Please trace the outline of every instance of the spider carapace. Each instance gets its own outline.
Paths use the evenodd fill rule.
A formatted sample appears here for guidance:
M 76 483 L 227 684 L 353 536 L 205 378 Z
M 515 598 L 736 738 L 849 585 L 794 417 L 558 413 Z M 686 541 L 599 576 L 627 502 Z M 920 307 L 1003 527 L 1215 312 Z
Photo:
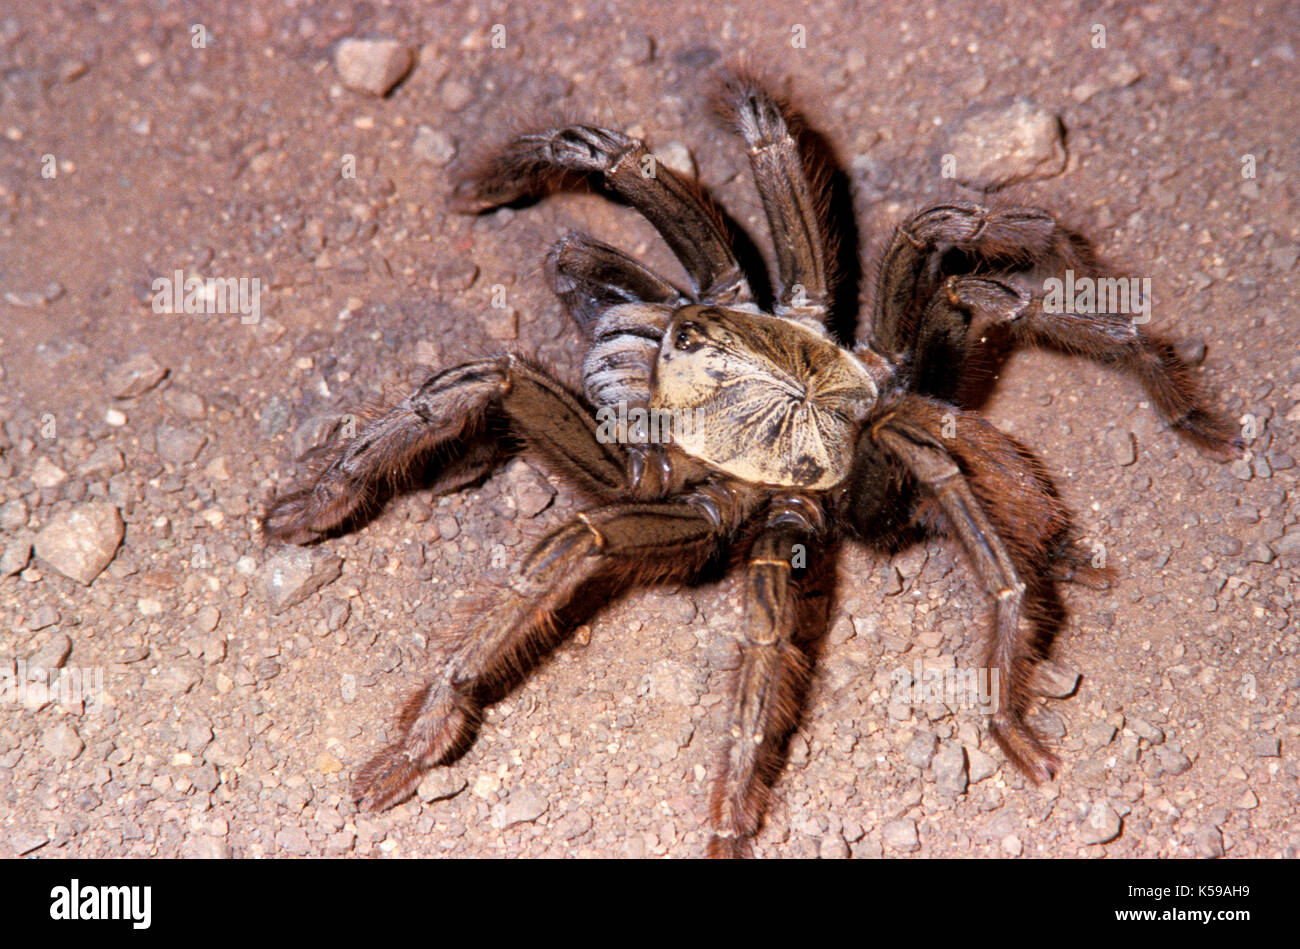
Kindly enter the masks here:
M 408 797 L 429 769 L 453 761 L 473 737 L 483 697 L 616 593 L 653 583 L 694 581 L 712 564 L 733 563 L 745 574 L 741 648 L 726 747 L 713 780 L 708 852 L 720 856 L 745 856 L 758 829 L 811 673 L 797 606 L 819 555 L 846 539 L 889 548 L 899 537 L 928 533 L 949 537 L 962 549 L 994 608 L 983 659 L 998 684 L 989 730 L 1009 760 L 1036 782 L 1053 778 L 1059 761 L 1028 724 L 1034 665 L 1049 640 L 1055 582 L 1100 579 L 1072 537 L 1068 514 L 1034 454 L 959 402 L 972 345 L 991 326 L 1000 323 L 1012 343 L 1045 346 L 1095 359 L 1136 375 L 1165 421 L 1197 446 L 1222 457 L 1241 451 L 1232 427 L 1208 410 L 1191 371 L 1168 342 L 1122 314 L 1050 313 L 1026 276 L 1033 269 L 1096 272 L 1088 246 L 1043 209 L 951 202 L 924 208 L 898 226 L 885 250 L 861 342 L 842 347 L 826 329 L 833 294 L 820 181 L 791 131 L 793 116 L 754 80 L 733 74 L 724 81 L 724 100 L 744 145 L 772 232 L 777 273 L 769 312 L 761 311 L 721 216 L 693 181 L 652 160 L 645 144 L 611 129 L 563 126 L 513 139 L 458 188 L 458 209 L 474 214 L 541 193 L 576 175 L 590 178 L 647 217 L 680 260 L 691 284 L 683 290 L 608 244 L 572 231 L 551 250 L 546 267 L 553 289 L 588 340 L 580 394 L 538 364 L 513 354 L 486 358 L 439 372 L 340 446 L 308 486 L 276 499 L 263 522 L 269 537 L 300 544 L 355 523 L 400 475 L 418 466 L 446 488 L 485 474 L 520 446 L 589 498 L 590 506 L 540 541 L 472 623 L 442 633 L 430 677 L 407 704 L 398 721 L 398 738 L 359 770 L 354 789 L 362 805 L 382 809 Z M 615 409 L 668 413 L 671 439 L 610 439 L 597 421 L 600 412 Z

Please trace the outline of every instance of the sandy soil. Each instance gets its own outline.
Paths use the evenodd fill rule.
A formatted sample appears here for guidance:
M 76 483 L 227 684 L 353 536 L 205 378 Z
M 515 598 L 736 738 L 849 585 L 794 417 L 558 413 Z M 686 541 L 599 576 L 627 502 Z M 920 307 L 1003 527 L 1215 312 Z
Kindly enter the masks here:
M 449 182 L 464 159 L 539 115 L 569 114 L 688 147 L 706 184 L 761 247 L 768 234 L 740 149 L 705 108 L 710 66 L 744 54 L 783 81 L 849 172 L 864 261 L 911 208 L 944 195 L 979 196 L 940 177 L 937 156 L 966 110 L 1025 95 L 1062 118 L 1068 166 L 1018 196 L 1060 211 L 1128 272 L 1152 279 L 1155 328 L 1206 347 L 1199 373 L 1224 412 L 1249 421 L 1250 459 L 1230 466 L 1208 461 L 1162 428 L 1136 384 L 1094 365 L 1032 351 L 1012 357 L 984 411 L 1041 453 L 1089 542 L 1102 544 L 1119 580 L 1111 591 L 1065 590 L 1071 614 L 1054 657 L 1083 678 L 1071 698 L 1045 700 L 1037 720 L 1068 763 L 1058 781 L 1035 788 L 1003 761 L 974 711 L 916 708 L 892 716 L 886 701 L 894 669 L 975 662 L 986 607 L 962 557 L 936 540 L 888 560 L 851 548 L 840 559 L 840 597 L 807 709 L 756 851 L 763 856 L 1296 856 L 1300 721 L 1295 568 L 1300 559 L 1295 423 L 1300 420 L 1298 12 L 1290 2 L 994 5 L 975 3 L 656 4 L 653 18 L 606 3 L 512 5 L 512 12 L 458 0 L 396 10 L 376 3 L 234 4 L 199 21 L 159 2 L 88 7 L 59 0 L 0 11 L 0 543 L 18 571 L 0 580 L 0 660 L 103 674 L 94 703 L 43 702 L 29 690 L 0 708 L 0 854 L 119 856 L 699 855 L 710 771 L 724 727 L 739 589 L 731 582 L 632 596 L 602 612 L 489 713 L 476 744 L 410 802 L 380 816 L 358 814 L 348 799 L 349 776 L 379 745 L 458 604 L 576 507 L 522 462 L 459 494 L 401 496 L 367 527 L 322 545 L 342 573 L 299 604 L 273 614 L 264 591 L 271 569 L 254 518 L 333 418 L 474 354 L 512 345 L 577 372 L 583 344 L 545 285 L 540 264 L 564 228 L 586 228 L 672 274 L 670 257 L 644 221 L 591 195 L 569 195 L 475 220 L 448 211 Z M 24 549 L 68 512 L 99 502 L 119 510 L 126 534 L 110 565 L 86 587 Z M 390 37 L 419 51 L 411 74 L 384 98 L 344 88 L 331 57 L 342 37 Z M 261 280 L 260 314 L 154 312 L 153 280 L 176 273 Z M 518 319 L 514 320 L 488 304 L 499 285 Z

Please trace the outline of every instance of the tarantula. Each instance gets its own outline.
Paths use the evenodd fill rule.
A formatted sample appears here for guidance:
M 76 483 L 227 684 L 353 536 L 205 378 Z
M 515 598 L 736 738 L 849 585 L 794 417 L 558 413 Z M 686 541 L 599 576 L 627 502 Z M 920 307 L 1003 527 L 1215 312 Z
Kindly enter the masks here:
M 837 344 L 826 327 L 833 289 L 821 185 L 793 130 L 796 117 L 750 78 L 731 75 L 722 98 L 748 155 L 773 238 L 777 271 L 770 313 L 760 309 L 722 217 L 695 182 L 655 161 L 644 143 L 610 129 L 575 124 L 517 137 L 458 187 L 459 210 L 476 213 L 545 193 L 568 178 L 584 177 L 647 217 L 682 263 L 691 285 L 686 292 L 606 243 L 571 231 L 550 252 L 546 267 L 553 290 L 589 340 L 580 396 L 535 362 L 507 353 L 437 372 L 392 409 L 367 421 L 305 488 L 276 499 L 263 521 L 270 538 L 306 543 L 354 522 L 409 471 L 434 468 L 441 488 L 479 478 L 520 444 L 594 503 L 536 545 L 482 614 L 447 642 L 432 676 L 401 711 L 398 738 L 359 770 L 354 790 L 361 805 L 381 810 L 408 797 L 428 769 L 455 759 L 473 738 L 483 701 L 613 594 L 652 583 L 691 582 L 730 553 L 745 571 L 741 661 L 730 713 L 731 735 L 711 792 L 710 856 L 744 856 L 758 829 L 810 676 L 810 659 L 798 626 L 812 563 L 844 538 L 890 547 L 910 532 L 947 534 L 960 544 L 994 607 L 984 663 L 998 673 L 997 704 L 988 729 L 1008 759 L 1035 782 L 1053 778 L 1059 761 L 1026 721 L 1055 580 L 1097 580 L 1043 467 L 1028 450 L 959 403 L 975 340 L 991 326 L 1003 326 L 1011 340 L 1083 355 L 1136 374 L 1166 422 L 1201 448 L 1224 457 L 1240 451 L 1231 427 L 1208 410 L 1190 371 L 1170 343 L 1121 315 L 1054 314 L 1019 277 L 1033 266 L 1090 272 L 1088 247 L 1043 209 L 950 202 L 925 208 L 898 226 L 882 258 L 867 338 L 850 348 Z M 619 407 L 692 418 L 664 439 L 608 438 L 597 417 Z

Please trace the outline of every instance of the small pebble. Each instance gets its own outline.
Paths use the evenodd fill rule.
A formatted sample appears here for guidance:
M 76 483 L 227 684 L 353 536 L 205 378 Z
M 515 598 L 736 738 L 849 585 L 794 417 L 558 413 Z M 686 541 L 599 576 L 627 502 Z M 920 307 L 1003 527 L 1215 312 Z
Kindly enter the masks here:
M 1096 802 L 1092 807 L 1082 825 L 1080 835 L 1083 842 L 1090 844 L 1099 844 L 1106 843 L 1118 837 L 1122 828 L 1122 818 L 1108 802 Z
M 168 370 L 160 364 L 148 353 L 141 353 L 132 357 L 125 362 L 110 369 L 105 378 L 105 382 L 109 392 L 114 398 L 124 399 L 141 395 L 156 386 L 166 375 Z
M 414 59 L 411 48 L 395 40 L 348 38 L 339 43 L 335 51 L 334 66 L 343 84 L 349 88 L 378 96 L 386 95 L 411 69 Z
M 35 554 L 64 575 L 84 585 L 89 585 L 112 560 L 124 536 L 125 525 L 116 507 L 105 502 L 90 502 L 55 516 L 35 538 Z
M 915 821 L 902 819 L 886 823 L 882 828 L 882 838 L 885 845 L 891 849 L 900 852 L 909 853 L 918 851 L 920 847 Z

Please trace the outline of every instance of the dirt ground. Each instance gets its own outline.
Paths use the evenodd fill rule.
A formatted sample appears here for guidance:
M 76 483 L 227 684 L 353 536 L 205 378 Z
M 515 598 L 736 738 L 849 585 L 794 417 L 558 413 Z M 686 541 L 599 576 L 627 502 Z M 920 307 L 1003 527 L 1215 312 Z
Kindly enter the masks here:
M 853 548 L 839 557 L 840 593 L 804 718 L 756 849 L 759 856 L 1296 856 L 1300 721 L 1296 570 L 1300 555 L 1296 422 L 1300 420 L 1300 119 L 1300 13 L 1294 3 L 976 3 L 652 4 L 653 15 L 611 4 L 253 3 L 194 13 L 163 2 L 97 5 L 59 0 L 0 9 L 0 547 L 14 572 L 0 579 L 0 657 L 13 677 L 40 666 L 103 681 L 85 705 L 10 688 L 0 709 L 0 856 L 690 856 L 702 853 L 709 777 L 725 727 L 739 595 L 735 581 L 633 595 L 601 612 L 493 708 L 465 757 L 427 781 L 418 797 L 380 816 L 357 813 L 347 794 L 351 775 L 380 745 L 459 605 L 577 508 L 574 495 L 520 462 L 450 497 L 411 492 L 357 532 L 321 544 L 315 562 L 342 568 L 316 592 L 276 614 L 266 588 L 281 550 L 261 543 L 255 515 L 300 472 L 295 459 L 342 416 L 443 366 L 509 345 L 578 372 L 583 343 L 545 284 L 541 261 L 561 231 L 579 226 L 674 274 L 672 261 L 648 224 L 597 196 L 573 194 L 471 220 L 448 210 L 450 183 L 467 156 L 555 113 L 635 131 L 666 152 L 688 149 L 705 184 L 761 248 L 768 233 L 742 150 L 706 108 L 711 67 L 744 56 L 783 82 L 848 172 L 864 261 L 914 207 L 944 196 L 980 197 L 939 174 L 945 142 L 966 111 L 1023 95 L 1061 118 L 1066 169 L 1022 188 L 1016 198 L 1057 210 L 1127 272 L 1151 278 L 1154 327 L 1206 352 L 1197 374 L 1251 442 L 1246 461 L 1216 464 L 1162 428 L 1136 383 L 1096 365 L 1036 351 L 1015 354 L 983 411 L 1044 459 L 1086 539 L 1117 572 L 1112 590 L 1064 589 L 1070 614 L 1053 658 L 1083 677 L 1071 697 L 1044 699 L 1035 720 L 1066 762 L 1058 780 L 1036 788 L 1002 759 L 975 710 L 888 705 L 895 670 L 974 664 L 988 609 L 963 558 L 936 540 L 887 559 Z M 39 557 L 41 532 L 81 508 L 117 509 L 126 533 L 110 564 L 86 586 Z M 345 87 L 332 56 L 344 37 L 394 38 L 417 52 L 411 73 L 384 98 Z M 153 280 L 174 275 L 261 280 L 260 312 L 156 313 Z

